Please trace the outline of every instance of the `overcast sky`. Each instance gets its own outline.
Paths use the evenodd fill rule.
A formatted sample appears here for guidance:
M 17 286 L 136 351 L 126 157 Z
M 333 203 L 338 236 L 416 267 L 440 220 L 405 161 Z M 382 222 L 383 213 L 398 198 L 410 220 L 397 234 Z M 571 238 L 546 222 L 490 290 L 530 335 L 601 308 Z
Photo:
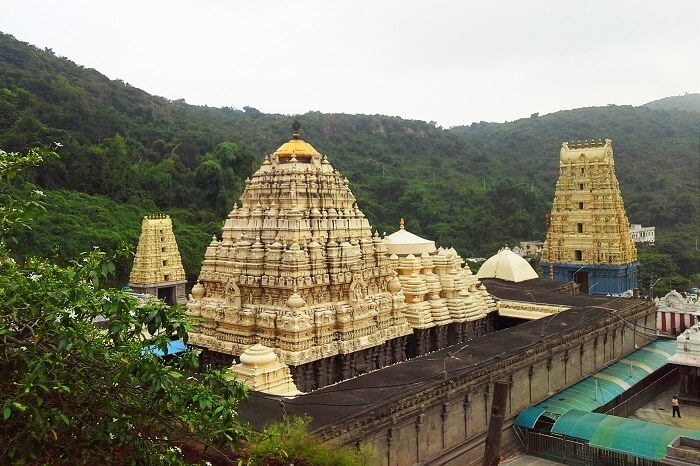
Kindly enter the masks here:
M 298 114 L 311 111 L 392 115 L 429 121 L 448 127 L 482 120 L 500 122 L 567 109 L 612 104 L 639 105 L 662 97 L 700 92 L 700 0 L 593 0 L 581 1 L 549 0 L 504 1 L 376 0 L 269 1 L 201 0 L 197 1 L 123 0 L 55 1 L 3 0 L 0 9 L 0 30 L 41 48 L 50 47 L 56 54 L 148 92 L 172 99 L 184 98 L 189 104 L 237 107 L 251 106 L 267 113 Z

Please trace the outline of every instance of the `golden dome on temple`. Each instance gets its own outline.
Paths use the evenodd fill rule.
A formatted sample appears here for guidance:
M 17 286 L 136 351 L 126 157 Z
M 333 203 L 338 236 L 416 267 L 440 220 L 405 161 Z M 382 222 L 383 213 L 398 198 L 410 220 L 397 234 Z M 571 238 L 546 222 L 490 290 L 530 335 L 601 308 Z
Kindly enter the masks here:
M 294 131 L 291 140 L 281 145 L 274 153 L 277 157 L 283 158 L 300 157 L 308 158 L 321 155 L 315 148 L 301 139 L 299 132 L 300 124 L 296 120 L 292 126 Z

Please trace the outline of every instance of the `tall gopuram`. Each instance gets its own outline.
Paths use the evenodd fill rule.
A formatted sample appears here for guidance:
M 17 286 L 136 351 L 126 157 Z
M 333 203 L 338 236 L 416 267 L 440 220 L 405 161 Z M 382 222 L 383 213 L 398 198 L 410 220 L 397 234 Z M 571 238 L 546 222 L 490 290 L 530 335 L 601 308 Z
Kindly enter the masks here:
M 220 241 L 215 236 L 205 253 L 198 283 L 194 286 L 187 306 L 191 315 L 201 319 L 190 335 L 189 343 L 206 349 L 202 354 L 204 364 L 227 365 L 255 343 L 274 349 L 281 363 L 288 365 L 298 389 L 305 392 L 404 360 L 407 336 L 413 332 L 404 314 L 406 308 L 400 282 L 393 270 L 382 239 L 376 233 L 372 235 L 370 224 L 356 204 L 347 179 L 334 169 L 326 158 L 299 137 L 299 124 L 295 121 L 293 138 L 264 159 L 262 166 L 247 180 L 240 207 L 236 203 L 225 221 Z
M 399 230 L 384 239 L 393 269 L 397 271 L 406 303 L 405 315 L 414 332 L 409 337 L 407 348 L 407 356 L 413 357 L 441 349 L 450 345 L 482 336 L 493 331 L 493 319 L 497 308 L 495 302 L 468 267 L 464 267 L 464 261 L 454 249 L 436 248 L 434 241 L 422 238 L 406 230 L 402 218 Z
M 134 292 L 149 294 L 164 300 L 168 305 L 185 304 L 187 300 L 185 291 L 186 279 L 184 270 L 172 226 L 172 222 L 169 216 L 160 214 L 143 217 L 142 228 L 129 280 L 129 286 Z
M 547 236 L 542 255 L 543 276 L 559 281 L 575 281 L 579 286 L 580 292 L 599 295 L 608 294 L 619 294 L 637 287 L 637 252 L 630 235 L 630 229 L 614 168 L 612 140 L 604 140 L 563 143 L 560 155 L 560 171 L 549 221 Z

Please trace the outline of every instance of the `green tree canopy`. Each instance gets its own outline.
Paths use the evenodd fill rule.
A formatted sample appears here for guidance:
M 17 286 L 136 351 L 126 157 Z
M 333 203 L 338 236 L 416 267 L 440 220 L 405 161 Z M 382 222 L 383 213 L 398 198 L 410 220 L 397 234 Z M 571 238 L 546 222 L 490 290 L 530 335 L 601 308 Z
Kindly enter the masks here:
M 182 307 L 170 308 L 157 299 L 140 304 L 125 292 L 104 287 L 106 278 L 114 271 L 114 265 L 104 253 L 94 249 L 63 268 L 44 258 L 30 258 L 21 264 L 12 260 L 6 241 L 18 225 L 26 221 L 27 204 L 9 202 L 7 179 L 22 168 L 39 163 L 47 155 L 34 150 L 25 155 L 0 151 L 0 175 L 2 179 L 3 207 L 12 206 L 14 214 L 1 217 L 0 270 L 0 436 L 0 457 L 12 464 L 184 464 L 183 448 L 194 445 L 230 449 L 248 432 L 237 420 L 235 408 L 246 395 L 243 386 L 226 378 L 224 372 L 212 371 L 194 376 L 198 354 L 191 350 L 178 357 L 160 358 L 157 353 L 168 354 L 168 345 L 174 335 L 186 343 L 189 318 Z M 98 320 L 107 323 L 104 327 L 96 326 Z

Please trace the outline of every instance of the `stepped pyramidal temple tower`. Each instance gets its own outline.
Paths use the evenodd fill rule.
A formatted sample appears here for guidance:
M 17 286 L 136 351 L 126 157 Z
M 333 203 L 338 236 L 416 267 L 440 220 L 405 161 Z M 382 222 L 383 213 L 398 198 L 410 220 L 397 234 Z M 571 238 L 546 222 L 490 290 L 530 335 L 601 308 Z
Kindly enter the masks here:
M 415 249 L 416 244 L 401 246 L 378 237 L 357 205 L 346 178 L 331 166 L 326 157 L 300 138 L 298 122 L 293 123 L 293 138 L 264 159 L 262 166 L 248 179 L 240 201 L 227 216 L 220 241 L 215 236 L 206 251 L 198 283 L 194 286 L 187 306 L 191 315 L 199 318 L 198 326 L 190 334 L 190 344 L 203 348 L 202 363 L 217 366 L 231 366 L 230 371 L 247 380 L 251 387 L 273 385 L 249 370 L 253 360 L 247 356 L 255 344 L 255 355 L 272 348 L 280 363 L 288 366 L 295 385 L 303 393 L 492 331 L 493 325 L 483 323 L 496 305 L 477 280 L 461 267 L 463 262 L 455 252 Z M 260 390 L 274 392 L 280 387 Z
M 630 235 L 630 229 L 614 168 L 612 140 L 563 143 L 560 155 L 560 171 L 549 221 L 546 243 L 543 250 L 542 270 L 545 277 L 560 281 L 573 281 L 578 284 L 581 292 L 592 294 L 620 294 L 637 287 L 637 252 Z
M 170 217 L 166 215 L 145 216 L 142 222 L 142 228 L 129 280 L 129 286 L 134 292 L 149 294 L 164 300 L 168 305 L 186 304 L 187 300 L 185 290 L 186 279 L 174 233 Z
M 413 332 L 404 315 L 405 305 L 400 283 L 391 267 L 382 239 L 372 232 L 368 221 L 357 206 L 348 181 L 312 146 L 299 138 L 299 124 L 295 121 L 293 138 L 264 159 L 263 165 L 247 180 L 240 207 L 235 204 L 224 224 L 221 241 L 214 238 L 206 251 L 198 283 L 193 287 L 188 307 L 192 315 L 202 318 L 199 328 L 190 333 L 190 343 L 208 349 L 203 354 L 204 363 L 226 365 L 256 343 L 272 348 L 290 369 L 299 389 L 306 391 L 385 366 L 405 359 L 406 336 Z

